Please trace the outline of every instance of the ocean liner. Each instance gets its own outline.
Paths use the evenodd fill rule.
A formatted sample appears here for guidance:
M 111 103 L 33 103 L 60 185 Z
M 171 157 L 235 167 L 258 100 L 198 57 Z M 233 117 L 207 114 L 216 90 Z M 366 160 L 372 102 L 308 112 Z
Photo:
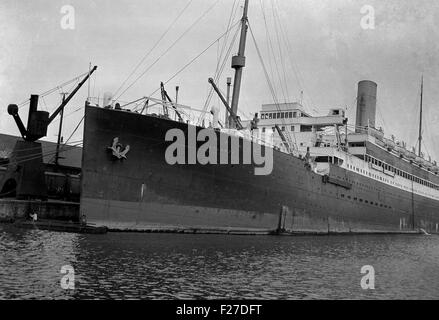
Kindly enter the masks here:
M 232 100 L 226 99 L 211 78 L 209 81 L 227 110 L 226 122 L 222 125 L 215 108 L 209 125 L 200 125 L 184 116 L 192 109 L 172 101 L 162 85 L 162 99 L 145 98 L 145 104 L 155 102 L 161 109 L 161 113 L 128 110 L 115 101 L 108 99 L 100 106 L 87 101 L 85 108 L 80 208 L 82 219 L 90 224 L 109 227 L 114 230 L 187 230 L 208 232 L 247 233 L 288 232 L 294 233 L 415 232 L 421 229 L 430 233 L 437 233 L 439 224 L 439 168 L 436 163 L 425 159 L 421 152 L 421 134 L 418 153 L 407 150 L 405 144 L 393 138 L 386 139 L 382 130 L 375 128 L 377 84 L 371 81 L 360 81 L 358 85 L 356 118 L 355 127 L 349 126 L 343 109 L 335 108 L 325 117 L 313 117 L 306 113 L 300 103 L 277 103 L 262 106 L 262 110 L 248 124 L 237 116 L 241 78 L 245 60 L 244 54 L 248 25 L 246 0 L 241 21 L 241 32 L 238 54 L 232 58 L 232 67 L 235 71 Z

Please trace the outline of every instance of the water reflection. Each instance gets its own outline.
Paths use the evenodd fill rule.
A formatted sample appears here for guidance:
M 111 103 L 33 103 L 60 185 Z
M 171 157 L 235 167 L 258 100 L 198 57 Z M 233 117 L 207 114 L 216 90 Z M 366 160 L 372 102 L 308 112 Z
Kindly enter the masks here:
M 202 235 L 111 233 L 104 235 L 81 235 L 43 231 L 17 229 L 7 225 L 0 225 L 0 298 L 12 299 L 23 298 L 151 299 L 351 299 L 355 298 L 366 299 L 430 299 L 439 298 L 439 236 L 342 236 L 288 237 Z M 75 291 L 63 290 L 60 286 L 60 267 L 65 264 L 71 264 L 75 269 Z M 367 291 L 361 289 L 360 282 L 362 276 L 359 271 L 363 265 L 373 265 L 376 273 L 376 289 Z
M 61 289 L 60 284 L 61 275 L 60 270 L 63 265 L 76 264 L 77 248 L 78 248 L 77 237 L 75 234 L 56 233 L 34 230 L 17 229 L 9 226 L 0 226 L 0 298 L 4 299 L 29 298 L 61 299 L 69 297 L 68 292 Z

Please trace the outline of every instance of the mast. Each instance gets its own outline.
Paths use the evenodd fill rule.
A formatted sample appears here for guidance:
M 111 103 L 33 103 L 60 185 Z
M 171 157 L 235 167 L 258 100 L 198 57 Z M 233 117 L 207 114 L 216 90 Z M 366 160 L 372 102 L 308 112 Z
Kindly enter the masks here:
M 60 121 L 58 134 L 56 150 L 55 160 L 55 164 L 58 168 L 59 164 L 59 150 L 61 142 L 62 136 L 62 131 L 63 117 L 64 109 L 62 109 L 60 113 Z M 62 98 L 62 103 L 64 103 L 66 98 L 66 93 L 62 93 L 63 97 Z
M 227 93 L 226 98 L 227 104 L 230 104 L 230 94 L 231 80 L 232 82 L 231 77 L 227 77 Z M 226 109 L 225 116 L 225 127 L 228 128 L 230 127 L 229 122 L 229 115 L 227 110 Z
M 179 86 L 176 86 L 175 90 L 176 89 L 175 104 L 177 105 L 178 104 L 178 100 Z
M 91 65 L 91 61 L 89 64 L 88 80 L 88 89 L 87 102 L 90 102 L 90 79 Z
M 421 81 L 421 87 L 420 106 L 420 113 L 419 126 L 419 130 L 418 145 L 419 143 L 418 150 L 418 156 L 421 157 L 421 151 L 422 133 L 422 117 L 423 99 L 423 76 L 422 74 Z
M 240 37 L 239 50 L 237 55 L 232 57 L 232 66 L 235 70 L 233 92 L 231 108 L 234 114 L 237 115 L 239 97 L 240 91 L 243 67 L 245 66 L 245 55 L 244 57 L 245 50 L 247 31 L 248 27 L 247 25 L 248 19 L 247 17 L 249 0 L 245 0 L 243 15 L 241 21 L 241 32 Z M 233 118 L 229 117 L 229 123 L 231 124 L 230 128 L 236 128 L 236 123 Z

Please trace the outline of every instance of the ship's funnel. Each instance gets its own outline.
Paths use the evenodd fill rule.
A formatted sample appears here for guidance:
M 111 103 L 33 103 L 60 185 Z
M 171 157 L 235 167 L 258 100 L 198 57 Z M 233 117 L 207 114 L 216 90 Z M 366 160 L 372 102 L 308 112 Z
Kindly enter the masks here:
M 358 83 L 357 103 L 356 116 L 356 132 L 360 132 L 367 127 L 375 127 L 376 105 L 377 89 L 377 85 L 374 81 L 364 80 Z

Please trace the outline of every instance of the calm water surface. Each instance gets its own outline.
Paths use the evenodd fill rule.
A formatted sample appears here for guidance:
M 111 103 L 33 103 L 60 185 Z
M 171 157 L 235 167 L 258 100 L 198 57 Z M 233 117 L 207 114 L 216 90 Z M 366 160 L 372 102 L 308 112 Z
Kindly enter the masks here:
M 0 299 L 30 299 L 34 298 L 57 299 L 215 299 L 219 298 L 234 299 L 439 299 L 439 236 L 400 235 L 291 237 L 161 234 L 111 233 L 104 235 L 84 235 L 36 230 L 18 229 L 10 225 L 0 223 Z M 376 274 L 375 290 L 363 290 L 359 284 L 362 276 L 360 272 L 362 265 L 373 265 Z M 72 265 L 75 271 L 75 290 L 63 290 L 60 285 L 62 265 Z

